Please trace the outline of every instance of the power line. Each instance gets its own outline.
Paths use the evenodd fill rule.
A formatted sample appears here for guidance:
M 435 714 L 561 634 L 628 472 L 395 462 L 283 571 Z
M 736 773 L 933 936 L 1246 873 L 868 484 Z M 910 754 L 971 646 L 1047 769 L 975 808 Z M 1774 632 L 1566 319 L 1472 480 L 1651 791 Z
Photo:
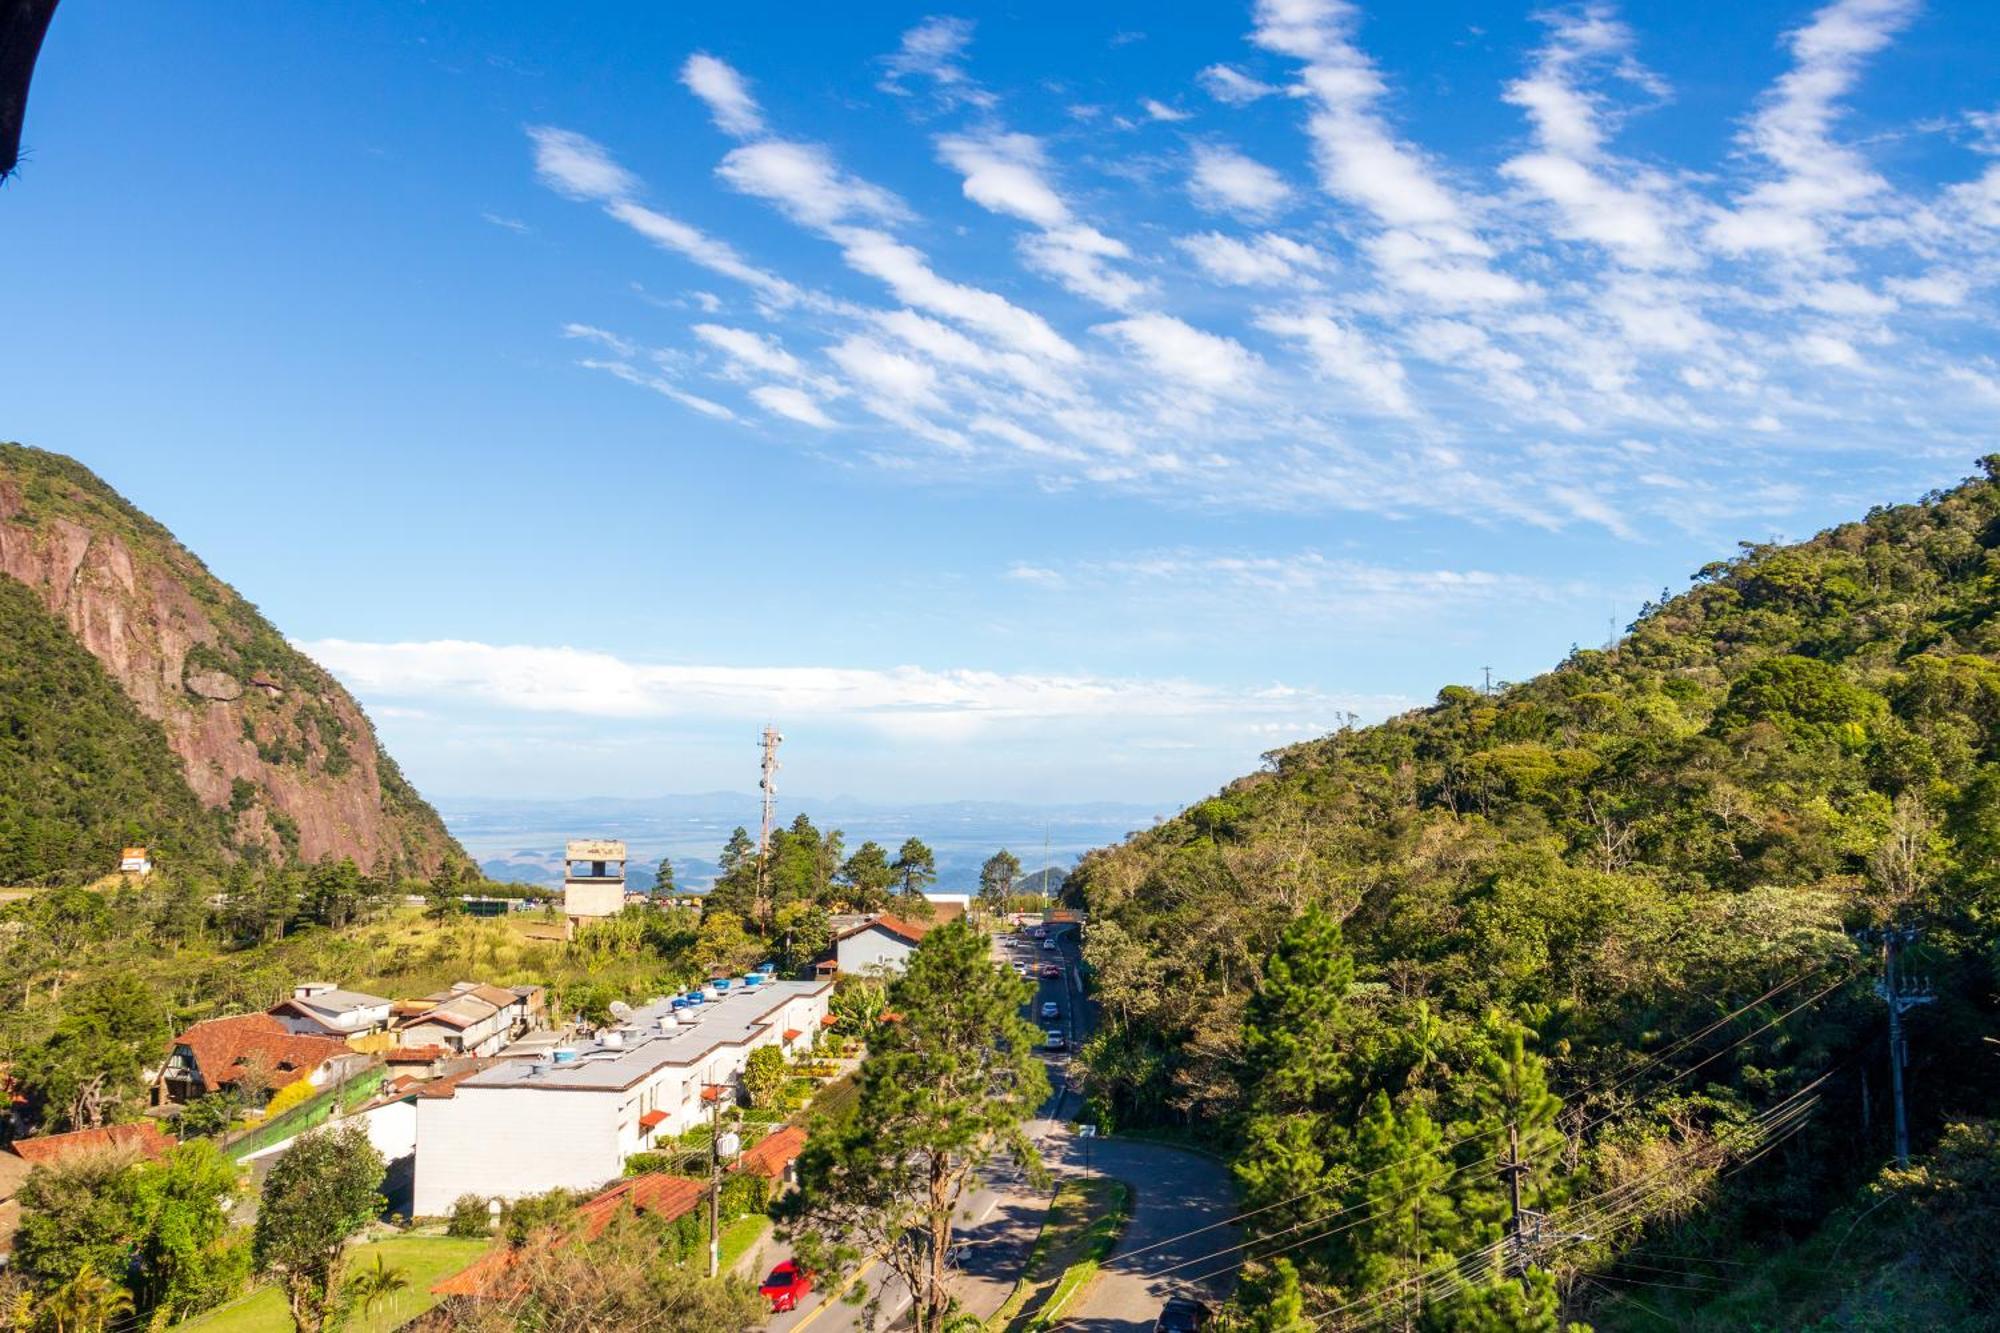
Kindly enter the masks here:
M 1598 1237 L 1579 1234 L 1571 1239 L 1599 1238 L 1628 1220 L 1669 1185 L 1647 1190 L 1643 1187 L 1701 1155 L 1715 1150 L 1716 1143 L 1697 1144 L 1654 1171 L 1557 1210 L 1559 1215 L 1574 1215 L 1587 1208 L 1597 1211 L 1580 1219 L 1582 1225 L 1597 1229 Z M 1738 1164 L 1738 1169 L 1758 1159 L 1775 1144 L 1799 1130 L 1818 1103 L 1817 1097 L 1802 1101 L 1838 1070 L 1831 1070 L 1755 1118 L 1761 1151 Z M 1445 1290 L 1433 1298 L 1438 1301 L 1448 1299 L 1468 1284 L 1458 1271 L 1468 1259 L 1477 1259 L 1506 1244 L 1506 1238 L 1453 1260 L 1449 1277 L 1443 1267 L 1419 1273 L 1323 1313 L 1319 1321 L 1401 1294 L 1406 1287 L 1437 1277 L 1445 1283 Z M 1779 1124 L 1788 1127 L 1775 1141 L 1767 1137 Z M 1628 1196 L 1612 1206 L 1608 1201 L 1621 1195 Z
M 1251 1218 L 1325 1193 L 1331 1190 L 1357 1184 L 1396 1164 L 1391 1163 L 1358 1176 L 1333 1180 L 1285 1199 L 1251 1209 L 1222 1220 L 1176 1234 L 1120 1255 L 1106 1263 L 1107 1268 L 1184 1239 L 1245 1221 Z M 1603 1090 L 1607 1094 L 1627 1084 L 1642 1073 L 1774 997 L 1816 975 L 1821 970 L 1815 967 L 1792 977 L 1710 1023 L 1698 1031 L 1671 1044 L 1620 1077 L 1618 1082 Z M 1438 1151 L 1444 1153 L 1502 1132 L 1505 1127 L 1497 1125 L 1443 1145 Z M 1281 1235 L 1305 1225 L 1348 1212 L 1365 1205 L 1355 1204 L 1321 1216 L 1274 1234 Z M 1581 1098 L 1596 1090 L 1603 1081 L 1601 1077 L 1572 1091 L 1569 1099 Z M 1495 1153 L 1456 1169 L 1462 1171 L 1499 1159 L 1499 1154 Z M 1580 1134 L 1610 1118 L 1608 1111 L 1575 1131 Z M 1836 987 L 1856 974 L 1851 973 L 1835 983 Z M 1722 1049 L 1730 1049 L 1748 1036 Z M 1244 1248 L 1239 1245 L 1227 1249 Z

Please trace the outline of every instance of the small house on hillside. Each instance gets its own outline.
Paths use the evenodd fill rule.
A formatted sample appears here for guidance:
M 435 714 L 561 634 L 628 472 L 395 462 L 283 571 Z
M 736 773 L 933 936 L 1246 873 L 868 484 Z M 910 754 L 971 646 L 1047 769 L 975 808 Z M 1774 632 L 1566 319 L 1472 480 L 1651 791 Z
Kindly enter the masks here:
M 822 977 L 840 974 L 875 974 L 902 971 L 910 954 L 934 925 L 927 923 L 916 923 L 885 912 L 857 919 L 837 927 L 831 952 L 815 964 L 816 973 Z
M 122 848 L 119 868 L 120 872 L 129 876 L 140 878 L 150 875 L 153 869 L 153 864 L 150 859 L 148 848 L 141 846 L 130 846 Z
M 295 987 L 291 998 L 271 1008 L 268 1012 L 293 1033 L 343 1038 L 367 1035 L 385 1028 L 391 1020 L 392 1003 L 389 999 L 341 989 L 327 982 L 304 982 Z
M 539 1011 L 541 996 L 539 988 L 527 987 L 510 990 L 486 984 L 459 982 L 448 990 L 397 1005 L 401 1016 L 395 1032 L 400 1045 L 407 1047 L 441 1046 L 454 1055 L 483 1057 L 494 1053 L 539 1020 L 539 1012 L 530 1018 L 531 1001 Z
M 319 1088 L 348 1076 L 369 1064 L 372 1057 L 353 1051 L 344 1041 L 332 1037 L 291 1032 L 276 1018 L 266 1013 L 254 1013 L 198 1022 L 175 1038 L 170 1053 L 154 1080 L 154 1105 L 182 1103 L 253 1080 L 260 1085 L 260 1095 L 305 1078 Z

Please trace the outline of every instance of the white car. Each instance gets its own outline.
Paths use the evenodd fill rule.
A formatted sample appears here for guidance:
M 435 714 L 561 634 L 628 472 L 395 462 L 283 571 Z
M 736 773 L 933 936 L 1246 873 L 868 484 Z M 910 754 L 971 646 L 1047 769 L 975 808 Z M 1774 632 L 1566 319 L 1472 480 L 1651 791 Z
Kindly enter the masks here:
M 1060 1017 L 1060 1005 L 1055 1001 L 1044 1001 L 1040 1007 L 1040 1015 L 1043 1020 L 1052 1020 Z
M 1055 1051 L 1065 1050 L 1067 1046 L 1066 1038 L 1062 1030 L 1052 1029 L 1046 1032 L 1044 1050 Z
M 1043 940 L 1042 947 L 1045 951 L 1054 951 L 1058 949 L 1058 943 L 1053 937 Z

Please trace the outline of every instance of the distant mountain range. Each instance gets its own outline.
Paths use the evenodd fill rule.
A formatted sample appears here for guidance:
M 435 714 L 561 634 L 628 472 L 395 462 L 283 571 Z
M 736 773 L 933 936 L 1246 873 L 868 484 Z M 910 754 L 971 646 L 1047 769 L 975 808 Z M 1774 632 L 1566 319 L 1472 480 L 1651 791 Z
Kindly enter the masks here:
M 732 829 L 740 825 L 754 834 L 760 813 L 755 793 L 711 792 L 640 798 L 588 798 L 557 800 L 446 797 L 438 806 L 447 825 L 491 878 L 537 884 L 560 883 L 563 843 L 582 836 L 621 838 L 628 844 L 633 886 L 649 886 L 659 858 L 671 857 L 682 889 L 706 889 L 717 874 L 716 858 Z M 1147 828 L 1175 811 L 1113 802 L 1055 805 L 970 801 L 900 805 L 838 795 L 832 798 L 786 797 L 779 810 L 781 823 L 804 811 L 822 829 L 841 828 L 849 852 L 871 838 L 893 853 L 906 837 L 920 837 L 937 854 L 940 891 L 976 891 L 980 865 L 1003 846 L 1019 857 L 1028 875 L 1050 868 L 1058 881 L 1082 853 Z

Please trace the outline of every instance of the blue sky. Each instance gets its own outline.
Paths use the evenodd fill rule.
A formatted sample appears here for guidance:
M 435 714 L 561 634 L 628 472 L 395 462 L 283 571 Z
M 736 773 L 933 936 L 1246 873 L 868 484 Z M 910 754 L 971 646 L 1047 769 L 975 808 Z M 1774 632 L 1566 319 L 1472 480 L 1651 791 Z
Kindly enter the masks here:
M 1744 538 L 1794 536 L 1955 479 L 1993 447 L 2000 393 L 1992 307 L 2000 241 L 2000 6 L 1896 0 L 1561 8 L 1286 1 L 1243 5 L 777 6 L 64 6 L 37 71 L 25 172 L 0 195 L 0 433 L 79 456 L 154 514 L 354 687 L 417 782 L 432 793 L 555 796 L 747 788 L 763 721 L 784 727 L 790 789 L 891 799 L 1187 800 L 1248 769 L 1273 745 L 1426 701 L 1442 683 L 1537 672 Z

